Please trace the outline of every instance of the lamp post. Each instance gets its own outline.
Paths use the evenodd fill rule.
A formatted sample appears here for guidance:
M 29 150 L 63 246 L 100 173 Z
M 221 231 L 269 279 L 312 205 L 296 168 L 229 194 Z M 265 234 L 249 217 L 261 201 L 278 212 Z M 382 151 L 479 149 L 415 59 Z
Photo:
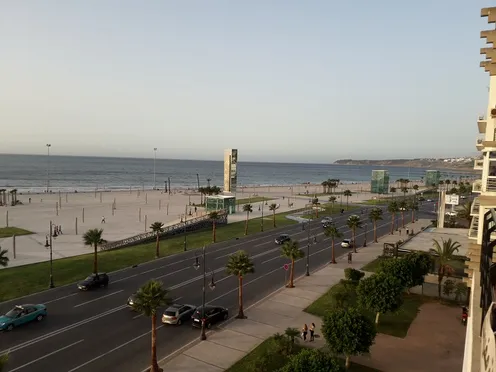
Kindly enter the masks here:
M 187 251 L 187 229 L 186 220 L 187 216 L 185 213 L 184 228 L 184 235 L 183 250 L 186 251 Z
M 53 226 L 52 221 L 50 221 L 50 225 L 49 232 L 50 236 L 49 237 L 50 259 L 50 273 L 49 284 L 49 288 L 54 288 L 53 275 L 53 251 L 52 246 L 53 248 L 52 233 L 53 235 L 52 226 Z
M 50 150 L 51 144 L 46 144 L 47 150 L 47 186 L 46 190 L 47 194 L 49 192 L 50 182 L 50 173 L 49 175 L 50 160 L 49 155 L 50 157 Z
M 310 246 L 311 245 L 310 236 L 310 222 L 311 221 L 307 222 L 307 246 L 306 265 L 306 271 L 305 275 L 310 277 L 309 266 Z M 313 243 L 315 244 L 317 241 L 317 237 L 315 236 L 314 235 Z
M 264 230 L 263 224 L 264 216 L 264 204 L 262 200 L 262 209 L 261 207 L 262 214 L 260 224 L 260 231 L 263 232 Z
M 364 239 L 363 247 L 366 247 L 367 245 L 367 228 L 368 224 L 366 222 L 364 225 L 365 230 L 365 234 Z
M 202 249 L 203 271 L 203 279 L 202 300 L 201 323 L 201 333 L 200 340 L 206 340 L 205 325 L 205 309 L 206 287 L 206 258 L 205 245 Z M 214 274 L 212 270 L 211 282 L 209 284 L 210 290 L 214 290 L 216 286 L 214 279 Z M 195 262 L 193 266 L 197 271 L 201 266 L 198 257 L 195 257 Z
M 154 175 L 153 179 L 154 185 L 153 189 L 156 190 L 156 156 L 157 148 L 154 148 Z

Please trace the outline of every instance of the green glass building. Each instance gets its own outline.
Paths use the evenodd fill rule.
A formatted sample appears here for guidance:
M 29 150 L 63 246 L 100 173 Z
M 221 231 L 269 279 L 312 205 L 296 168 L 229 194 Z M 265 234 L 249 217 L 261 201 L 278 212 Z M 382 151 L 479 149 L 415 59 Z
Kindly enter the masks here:
M 425 186 L 430 187 L 434 186 L 437 187 L 441 178 L 441 172 L 436 170 L 427 170 L 425 174 Z
M 386 170 L 373 170 L 372 172 L 371 187 L 371 193 L 382 194 L 387 194 L 389 191 L 389 172 Z
M 226 210 L 228 214 L 234 214 L 236 211 L 236 200 L 235 196 L 227 195 L 214 195 L 210 196 L 206 196 L 205 204 L 205 208 L 207 213 L 214 212 L 212 211 Z

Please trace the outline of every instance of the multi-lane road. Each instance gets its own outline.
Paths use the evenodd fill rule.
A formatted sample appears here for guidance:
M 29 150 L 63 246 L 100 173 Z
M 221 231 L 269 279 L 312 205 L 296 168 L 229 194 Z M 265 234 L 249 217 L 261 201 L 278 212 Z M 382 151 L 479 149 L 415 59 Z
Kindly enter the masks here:
M 149 366 L 150 352 L 150 320 L 131 311 L 126 305 L 127 298 L 146 281 L 153 278 L 162 281 L 177 302 L 200 305 L 202 297 L 202 269 L 196 271 L 193 266 L 195 259 L 201 253 L 198 249 L 167 257 L 109 274 L 110 283 L 107 289 L 84 292 L 79 292 L 75 285 L 65 286 L 0 304 L 0 312 L 4 313 L 17 304 L 42 303 L 47 305 L 49 316 L 40 323 L 34 323 L 0 334 L 0 354 L 8 352 L 10 356 L 7 371 L 35 372 L 40 371 L 62 372 L 105 371 L 141 372 Z M 308 229 L 302 230 L 301 223 L 213 245 L 207 247 L 206 266 L 209 272 L 213 272 L 216 285 L 214 290 L 207 289 L 207 302 L 229 308 L 231 315 L 236 315 L 238 280 L 225 274 L 225 265 L 230 254 L 242 249 L 249 253 L 254 262 L 256 272 L 247 276 L 244 283 L 244 298 L 246 307 L 259 300 L 284 285 L 287 273 L 282 267 L 289 261 L 280 255 L 280 247 L 275 245 L 274 240 L 278 234 L 287 233 L 306 251 Z M 199 336 L 199 331 L 186 324 L 180 326 L 158 326 L 158 355 L 161 359 Z M 309 260 L 311 271 L 330 262 L 330 239 L 325 237 L 319 220 L 309 223 L 311 240 Z M 346 218 L 352 213 L 346 213 L 334 219 L 346 239 L 352 236 L 346 225 Z M 389 233 L 391 216 L 385 211 L 383 221 L 378 221 L 378 236 Z M 433 203 L 424 203 L 419 212 L 420 217 L 432 216 Z M 306 257 L 295 264 L 295 277 L 305 273 Z M 362 228 L 357 234 L 357 245 L 362 245 L 365 232 Z M 349 252 L 336 244 L 337 257 Z M 368 223 L 368 243 L 372 240 L 372 224 Z M 317 236 L 317 242 L 313 243 L 313 236 Z

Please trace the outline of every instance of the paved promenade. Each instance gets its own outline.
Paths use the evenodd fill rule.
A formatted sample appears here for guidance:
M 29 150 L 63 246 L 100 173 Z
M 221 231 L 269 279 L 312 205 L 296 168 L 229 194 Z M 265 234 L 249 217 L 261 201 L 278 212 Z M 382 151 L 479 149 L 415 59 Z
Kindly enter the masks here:
M 246 319 L 234 319 L 229 321 L 221 328 L 208 332 L 206 341 L 196 340 L 190 344 L 178 350 L 160 362 L 160 366 L 167 372 L 191 372 L 195 371 L 214 372 L 224 371 L 247 354 L 267 338 L 278 332 L 282 334 L 287 327 L 301 328 L 303 324 L 316 323 L 316 341 L 305 345 L 319 348 L 325 345 L 325 341 L 321 335 L 321 319 L 302 311 L 308 306 L 344 278 L 344 269 L 348 267 L 359 269 L 382 254 L 383 243 L 394 243 L 400 239 L 398 232 L 394 235 L 387 235 L 380 239 L 378 243 L 372 243 L 364 248 L 358 248 L 358 253 L 353 255 L 353 263 L 348 265 L 346 256 L 339 257 L 336 265 L 324 264 L 322 268 L 312 273 L 309 277 L 303 276 L 295 280 L 295 288 L 282 288 L 267 297 L 245 309 Z M 430 225 L 430 220 L 423 219 L 406 226 L 416 232 Z

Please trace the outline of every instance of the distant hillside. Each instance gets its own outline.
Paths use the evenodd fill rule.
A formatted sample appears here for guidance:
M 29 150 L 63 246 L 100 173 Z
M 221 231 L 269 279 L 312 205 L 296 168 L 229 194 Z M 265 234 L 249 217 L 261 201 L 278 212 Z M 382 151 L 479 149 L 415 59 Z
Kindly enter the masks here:
M 454 169 L 468 171 L 473 170 L 474 158 L 470 158 L 439 159 L 425 159 L 421 158 L 415 159 L 400 159 L 378 160 L 364 160 L 342 159 L 335 161 L 334 164 L 341 165 L 358 165 L 381 166 L 388 166 L 409 167 L 413 168 Z

